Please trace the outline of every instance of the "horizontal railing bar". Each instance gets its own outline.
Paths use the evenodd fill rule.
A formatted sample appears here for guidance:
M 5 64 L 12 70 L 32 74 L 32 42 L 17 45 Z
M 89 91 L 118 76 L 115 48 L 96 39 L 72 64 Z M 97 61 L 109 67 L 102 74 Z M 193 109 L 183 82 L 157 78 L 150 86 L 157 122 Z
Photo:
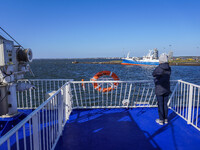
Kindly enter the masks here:
M 147 83 L 155 82 L 152 80 L 146 80 L 132 81 L 125 81 L 115 80 L 113 81 L 71 81 L 70 83 L 76 84 L 77 83 L 144 83 L 149 82 Z M 171 80 L 171 82 L 176 82 L 179 80 Z
M 17 80 L 20 81 L 75 81 L 72 79 L 20 79 L 22 80 Z
M 126 109 L 132 108 L 145 107 L 149 107 L 147 108 L 152 107 L 153 107 L 153 108 L 158 106 L 156 105 L 150 105 L 152 106 L 146 105 L 148 106 L 89 106 L 85 107 L 87 106 L 77 107 L 73 107 L 73 109 L 95 109 L 93 108 L 97 109 L 108 108 L 113 108 L 111 109 L 118 108 L 128 108 Z
M 195 87 L 200 88 L 200 85 L 198 85 L 184 81 L 180 80 L 177 81 L 183 83 L 194 86 Z

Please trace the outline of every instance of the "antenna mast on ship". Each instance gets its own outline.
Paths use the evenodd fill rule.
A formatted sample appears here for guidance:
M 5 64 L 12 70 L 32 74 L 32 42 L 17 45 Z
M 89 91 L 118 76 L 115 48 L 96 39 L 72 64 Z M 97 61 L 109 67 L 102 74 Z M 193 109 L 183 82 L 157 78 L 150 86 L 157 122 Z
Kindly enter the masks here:
M 158 59 L 158 51 L 156 47 L 154 50 L 154 56 L 153 54 L 154 59 Z

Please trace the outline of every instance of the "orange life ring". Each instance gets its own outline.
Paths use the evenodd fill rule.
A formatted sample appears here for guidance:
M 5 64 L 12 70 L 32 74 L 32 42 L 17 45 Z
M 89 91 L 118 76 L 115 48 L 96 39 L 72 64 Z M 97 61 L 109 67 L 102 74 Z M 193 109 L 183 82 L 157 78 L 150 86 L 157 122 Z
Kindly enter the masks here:
M 90 80 L 92 81 L 96 81 L 101 77 L 105 75 L 108 76 L 112 77 L 114 80 L 119 80 L 118 76 L 113 72 L 109 71 L 102 71 L 97 73 L 96 73 L 92 79 Z M 103 88 L 97 83 L 93 83 L 94 88 L 99 91 L 104 92 L 108 92 L 114 89 L 118 86 L 119 83 L 113 83 L 113 86 L 111 86 L 107 88 Z

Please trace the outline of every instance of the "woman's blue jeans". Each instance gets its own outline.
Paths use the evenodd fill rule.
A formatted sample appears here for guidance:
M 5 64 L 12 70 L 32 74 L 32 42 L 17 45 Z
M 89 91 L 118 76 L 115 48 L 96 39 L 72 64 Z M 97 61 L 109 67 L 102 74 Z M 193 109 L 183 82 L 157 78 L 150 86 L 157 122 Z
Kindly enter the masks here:
M 167 119 L 168 113 L 168 108 L 167 104 L 169 99 L 169 95 L 156 95 L 158 103 L 158 109 L 159 119 L 164 121 L 164 119 Z

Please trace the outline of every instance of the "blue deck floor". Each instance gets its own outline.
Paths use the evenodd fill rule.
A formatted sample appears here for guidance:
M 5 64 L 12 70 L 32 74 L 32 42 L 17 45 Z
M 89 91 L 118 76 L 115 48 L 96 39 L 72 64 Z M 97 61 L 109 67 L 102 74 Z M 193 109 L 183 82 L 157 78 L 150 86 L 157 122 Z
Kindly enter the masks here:
M 199 149 L 200 145 L 200 132 L 196 129 L 190 125 L 187 125 L 187 122 L 178 116 L 173 112 L 169 109 L 169 124 L 161 126 L 156 123 L 155 120 L 158 116 L 157 112 L 157 108 L 137 108 L 135 109 L 104 109 L 82 110 L 74 110 L 71 115 L 70 119 L 66 125 L 64 130 L 63 135 L 60 139 L 55 149 L 58 150 L 64 149 L 71 150 L 112 150 L 110 149 L 121 150 L 137 149 L 144 150 L 155 149 L 178 150 L 185 150 Z

